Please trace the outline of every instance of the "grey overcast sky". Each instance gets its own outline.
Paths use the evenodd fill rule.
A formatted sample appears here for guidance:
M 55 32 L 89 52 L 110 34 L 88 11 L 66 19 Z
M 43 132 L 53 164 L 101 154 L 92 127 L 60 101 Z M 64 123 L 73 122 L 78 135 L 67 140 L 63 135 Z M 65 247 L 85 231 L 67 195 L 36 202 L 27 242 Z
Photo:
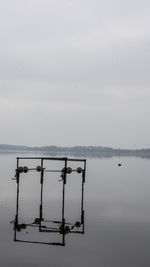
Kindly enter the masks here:
M 80 145 L 95 145 L 125 148 L 133 148 L 150 147 L 150 121 L 149 117 L 150 111 L 150 0 L 128 0 L 124 1 L 118 0 L 0 0 L 0 122 L 1 126 L 0 137 L 0 143 L 36 146 L 47 145 L 69 146 Z

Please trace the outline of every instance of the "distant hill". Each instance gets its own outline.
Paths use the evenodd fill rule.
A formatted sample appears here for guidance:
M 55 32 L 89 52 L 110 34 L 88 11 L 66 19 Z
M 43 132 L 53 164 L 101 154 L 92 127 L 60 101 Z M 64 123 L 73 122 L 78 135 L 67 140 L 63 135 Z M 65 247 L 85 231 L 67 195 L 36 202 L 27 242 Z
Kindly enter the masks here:
M 99 157 L 109 157 L 132 156 L 139 157 L 150 158 L 150 148 L 146 149 L 139 149 L 135 150 L 127 149 L 117 149 L 109 147 L 95 146 L 81 146 L 67 147 L 49 146 L 33 147 L 4 144 L 0 144 L 0 153 L 18 153 L 22 152 L 23 153 L 35 152 L 50 155 L 70 155 L 74 156 Z

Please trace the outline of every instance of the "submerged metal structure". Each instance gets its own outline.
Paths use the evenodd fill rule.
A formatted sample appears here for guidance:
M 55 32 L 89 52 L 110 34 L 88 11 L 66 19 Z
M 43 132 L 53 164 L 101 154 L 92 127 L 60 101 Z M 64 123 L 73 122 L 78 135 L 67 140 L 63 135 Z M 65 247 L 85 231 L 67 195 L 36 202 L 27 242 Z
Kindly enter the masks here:
M 64 157 L 17 157 L 17 166 L 16 171 L 15 178 L 17 185 L 16 210 L 15 220 L 13 221 L 14 225 L 14 241 L 32 243 L 37 243 L 51 245 L 65 246 L 65 238 L 66 234 L 72 234 L 70 233 L 79 234 L 84 234 L 84 187 L 86 171 L 86 159 L 75 159 Z M 40 182 L 39 211 L 39 215 L 35 218 L 33 222 L 29 223 L 25 223 L 24 221 L 21 221 L 19 215 L 21 207 L 20 200 L 20 182 L 22 178 L 22 174 L 26 174 L 30 172 L 35 172 L 39 173 Z M 55 218 L 51 218 L 51 213 L 47 221 L 43 215 L 43 208 L 44 188 L 45 174 L 49 174 L 49 179 L 55 173 L 60 173 L 60 180 L 62 183 L 61 211 L 60 220 L 55 220 Z M 65 214 L 65 190 L 67 183 L 68 175 L 74 174 L 72 173 L 76 173 L 81 176 L 81 197 L 80 210 L 81 212 L 80 217 L 77 221 L 71 222 L 66 221 Z M 19 232 L 29 229 L 29 228 L 36 229 L 39 233 L 43 234 L 56 233 L 62 237 L 60 242 L 56 241 L 52 242 L 44 241 L 26 240 L 18 238 Z M 44 166 L 46 162 L 61 162 L 61 166 L 63 163 L 63 168 L 59 169 L 50 169 Z M 40 161 L 40 165 L 34 166 L 30 168 L 26 166 L 21 166 L 20 163 L 23 159 L 30 162 L 32 160 L 36 161 L 36 160 Z M 68 164 L 78 164 L 75 168 L 71 168 Z M 83 167 L 77 166 L 80 164 Z M 55 190 L 55 188 L 52 189 Z

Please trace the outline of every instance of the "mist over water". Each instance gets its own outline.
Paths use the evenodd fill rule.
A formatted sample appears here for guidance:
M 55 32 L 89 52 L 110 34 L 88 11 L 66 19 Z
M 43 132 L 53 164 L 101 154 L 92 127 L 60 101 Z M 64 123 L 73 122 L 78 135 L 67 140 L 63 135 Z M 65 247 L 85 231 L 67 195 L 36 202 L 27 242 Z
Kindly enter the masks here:
M 16 155 L 0 155 L 1 166 L 0 191 L 0 261 L 2 266 L 24 266 L 52 266 L 57 267 L 62 266 L 72 267 L 89 266 L 114 267 L 118 266 L 125 267 L 150 267 L 150 261 L 149 249 L 150 241 L 150 193 L 149 195 L 150 181 L 149 175 L 150 171 L 150 161 L 147 159 L 121 157 L 97 159 L 87 159 L 87 167 L 84 199 L 85 221 L 85 234 L 66 234 L 66 247 L 50 246 L 46 245 L 22 243 L 13 241 L 13 224 L 9 224 L 14 218 L 16 211 L 16 182 L 10 179 L 15 175 L 16 161 Z M 39 177 L 35 174 L 27 175 L 22 190 L 22 204 L 20 210 L 20 219 L 31 221 L 38 215 L 38 209 Z M 80 211 L 79 207 L 80 203 L 79 182 L 77 176 L 72 177 L 68 175 L 68 179 L 65 208 L 69 220 L 78 218 Z M 45 210 L 55 218 L 59 218 L 59 205 L 61 198 L 59 194 L 60 182 L 56 183 L 59 177 L 54 175 L 51 181 L 53 186 L 50 188 L 48 182 L 48 178 L 46 178 L 46 185 Z M 48 242 L 52 237 L 51 233 L 46 233 L 42 238 Z M 30 238 L 30 233 L 19 233 L 22 238 Z M 27 182 L 32 180 L 30 190 Z M 33 233 L 33 238 L 41 238 L 34 233 Z M 121 166 L 117 165 L 121 162 Z

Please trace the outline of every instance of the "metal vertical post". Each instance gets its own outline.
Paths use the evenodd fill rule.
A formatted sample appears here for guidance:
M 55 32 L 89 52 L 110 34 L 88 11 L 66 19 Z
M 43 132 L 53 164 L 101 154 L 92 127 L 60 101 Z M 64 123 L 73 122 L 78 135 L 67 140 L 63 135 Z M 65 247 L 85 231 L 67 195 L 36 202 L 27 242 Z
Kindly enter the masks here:
M 63 239 L 63 245 L 65 245 L 65 223 L 64 212 L 65 198 L 65 187 L 67 175 L 67 157 L 65 160 L 65 165 L 63 175 L 63 189 L 62 204 L 62 223 L 63 235 L 62 239 L 63 237 L 62 241 Z
M 43 159 L 41 159 L 41 179 L 40 177 L 41 188 L 40 201 L 41 199 L 40 208 L 40 214 L 39 218 L 40 216 L 39 221 L 39 232 L 41 229 L 41 222 L 43 218 L 43 213 L 42 209 L 43 205 L 43 178 L 44 174 L 43 163 Z
M 19 168 L 19 158 L 17 158 L 17 162 L 16 175 L 17 188 L 17 192 L 16 205 L 16 213 L 14 225 L 14 241 L 16 241 L 16 232 L 18 224 L 18 218 L 19 204 L 19 180 L 20 176 L 18 168 Z
M 82 193 L 81 208 L 81 223 L 83 226 L 83 234 L 84 232 L 84 187 L 85 179 L 86 165 L 86 159 L 84 162 L 84 169 L 82 173 Z

